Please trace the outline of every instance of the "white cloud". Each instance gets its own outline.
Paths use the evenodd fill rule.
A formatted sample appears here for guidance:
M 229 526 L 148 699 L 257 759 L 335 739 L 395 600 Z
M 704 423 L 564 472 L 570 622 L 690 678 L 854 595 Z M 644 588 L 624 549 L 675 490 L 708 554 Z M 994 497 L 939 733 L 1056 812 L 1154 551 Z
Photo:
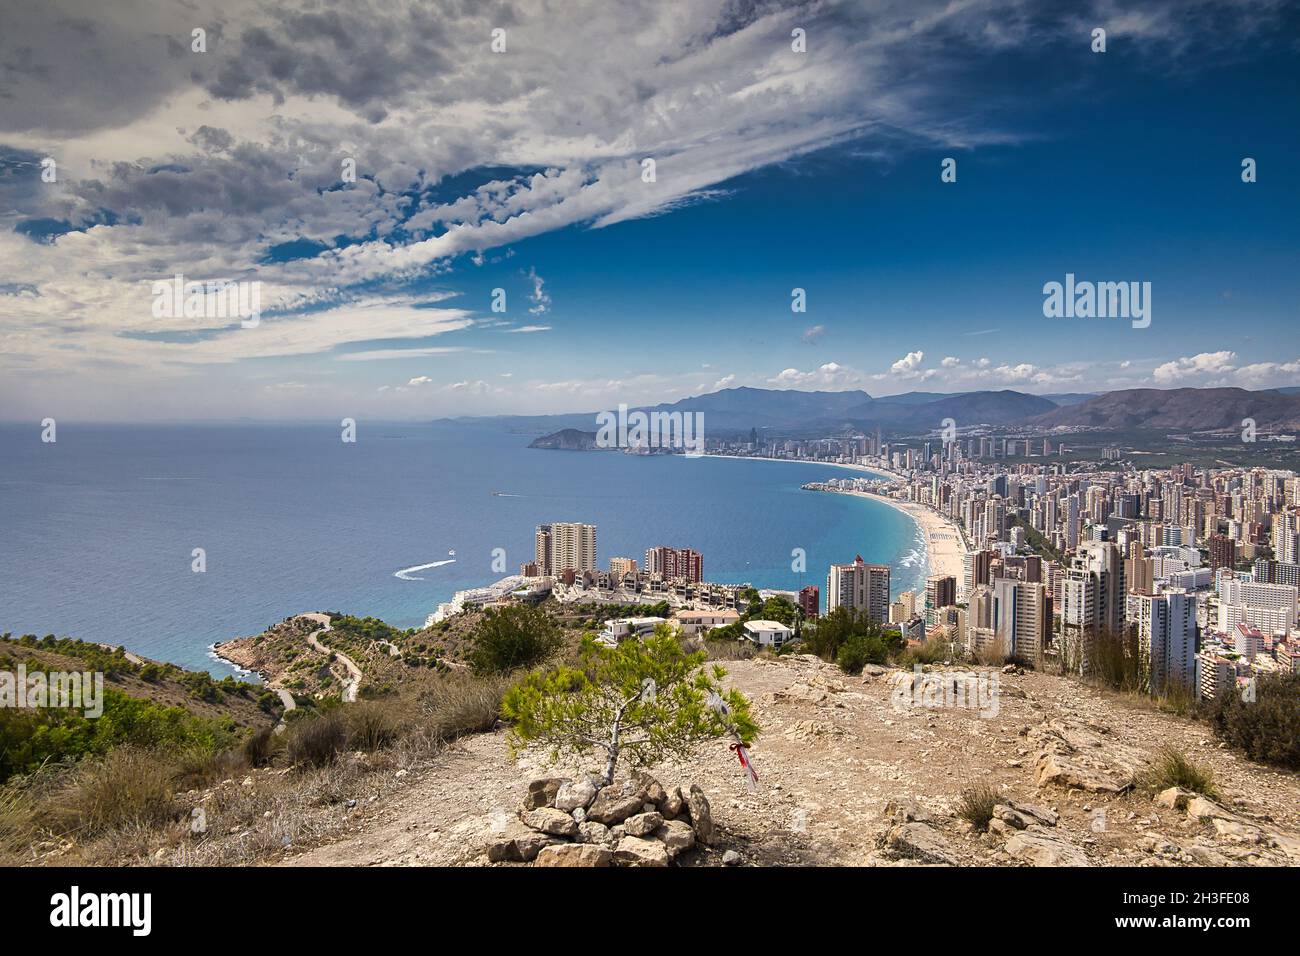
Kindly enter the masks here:
M 1237 357 L 1235 352 L 1223 350 L 1214 352 L 1205 352 L 1189 357 L 1182 357 L 1165 363 L 1155 368 L 1152 374 L 1154 380 L 1160 384 L 1171 384 L 1192 379 L 1199 379 L 1209 376 L 1221 376 L 1232 372 Z
M 898 375 L 914 375 L 919 370 L 924 358 L 924 351 L 917 350 L 908 353 L 902 358 L 892 364 L 890 371 Z
M 0 295 L 0 408 L 31 401 L 34 384 L 96 412 L 139 392 L 153 408 L 199 391 L 185 382 L 205 373 L 204 394 L 227 399 L 227 411 L 267 413 L 232 371 L 221 381 L 210 367 L 328 353 L 340 345 L 376 344 L 336 357 L 351 364 L 442 353 L 424 344 L 406 351 L 390 344 L 464 329 L 475 315 L 418 301 L 411 286 L 454 280 L 460 254 L 479 264 L 505 261 L 520 240 L 573 227 L 603 227 L 719 197 L 729 179 L 839 144 L 878 150 L 896 138 L 961 148 L 1015 139 L 945 96 L 965 68 L 984 63 L 988 48 L 1038 51 L 1096 20 L 1120 35 L 1143 37 L 1145 58 L 1184 51 L 1191 36 L 1222 44 L 1271 29 L 1277 9 L 1263 0 L 1222 11 L 1215 4 L 1158 2 L 1129 15 L 1100 0 L 1063 14 L 1017 0 L 884 0 L 871 4 L 632 0 L 561 5 L 523 0 L 504 5 L 422 0 L 356 5 L 318 0 L 205 0 L 149 6 L 147 30 L 138 4 L 47 0 L 5 19 L 0 55 L 6 69 L 0 116 L 6 146 L 30 157 L 58 156 L 60 180 L 47 186 L 16 165 L 0 174 L 0 288 L 23 286 L 20 294 Z M 262 282 L 265 316 L 259 330 L 228 329 L 214 322 L 152 321 L 146 282 L 178 271 L 193 279 L 222 278 Z M 791 375 L 830 387 L 859 387 L 888 378 L 831 364 Z M 69 221 L 80 230 L 37 244 L 12 230 L 28 216 Z M 530 314 L 548 315 L 552 305 L 543 279 L 531 268 Z M 187 40 L 194 23 L 209 23 L 210 54 L 191 55 Z M 796 24 L 817 39 L 807 56 L 791 55 L 788 35 Z M 509 54 L 486 54 L 486 39 L 497 24 L 508 27 Z M 357 382 L 366 365 L 339 366 L 336 383 Z M 281 250 L 305 240 L 316 253 L 295 260 Z M 657 159 L 658 182 L 644 183 L 639 161 Z M 905 357 L 893 374 L 933 376 Z M 357 181 L 340 183 L 342 159 L 356 160 Z M 922 68 L 942 48 L 943 75 Z M 67 64 L 94 63 L 95 83 Z M 543 332 L 552 326 L 534 323 L 509 332 Z
M 390 349 L 365 350 L 353 352 L 342 353 L 336 356 L 337 361 L 379 361 L 416 358 L 447 354 L 460 353 L 468 350 L 462 347 L 415 347 L 407 349 L 396 348 Z
M 551 297 L 546 293 L 544 279 L 539 276 L 534 268 L 530 268 L 528 275 L 533 287 L 532 291 L 529 295 L 529 301 L 533 304 L 528 310 L 530 314 L 539 315 L 544 314 L 549 311 L 551 304 Z

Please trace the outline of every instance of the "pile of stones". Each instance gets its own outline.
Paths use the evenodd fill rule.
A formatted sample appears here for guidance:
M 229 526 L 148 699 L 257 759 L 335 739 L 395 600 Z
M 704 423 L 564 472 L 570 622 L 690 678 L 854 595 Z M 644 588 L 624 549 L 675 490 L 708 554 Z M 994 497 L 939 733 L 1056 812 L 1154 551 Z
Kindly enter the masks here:
M 576 867 L 601 866 L 668 866 L 700 845 L 712 846 L 717 835 L 708 800 L 699 786 L 665 788 L 650 775 L 639 771 L 632 778 L 603 787 L 594 779 L 541 778 L 531 781 L 518 816 L 522 826 L 493 838 L 486 847 L 489 862 L 530 862 L 537 866 Z

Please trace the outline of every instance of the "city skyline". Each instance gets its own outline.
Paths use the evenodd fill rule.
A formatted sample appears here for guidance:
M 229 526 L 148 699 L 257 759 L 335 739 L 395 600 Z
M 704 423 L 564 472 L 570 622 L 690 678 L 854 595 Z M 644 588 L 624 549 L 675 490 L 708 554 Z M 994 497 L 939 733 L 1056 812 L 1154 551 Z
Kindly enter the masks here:
M 1254 389 L 1300 384 L 1292 227 L 1300 208 L 1283 172 L 1298 140 L 1286 86 L 1288 9 L 1272 3 L 1150 5 L 1139 14 L 1098 2 L 1064 14 L 993 1 L 959 6 L 900 4 L 695 4 L 688 18 L 656 8 L 554 12 L 522 4 L 500 15 L 439 10 L 435 34 L 420 7 L 325 15 L 252 3 L 153 13 L 151 31 L 136 30 L 130 7 L 72 15 L 72 4 L 47 4 L 2 31 L 12 98 L 0 102 L 0 419 L 419 419 L 458 415 L 577 411 L 670 401 L 735 385 L 896 393 L 1010 388 L 1034 394 L 1224 384 Z M 1093 282 L 1150 282 L 1150 323 L 1044 316 L 1044 285 L 1070 276 Z M 227 316 L 157 315 L 153 284 L 174 278 L 260 283 L 261 321 L 249 329 Z M 56 66 L 67 59 L 101 65 L 101 84 L 71 84 Z M 1106 52 L 1092 51 L 1095 28 L 1107 30 Z M 1257 181 L 1243 182 L 1243 159 L 1255 161 Z M 940 179 L 947 158 L 955 159 L 956 182 Z M 493 52 L 493 29 L 505 30 L 505 50 Z

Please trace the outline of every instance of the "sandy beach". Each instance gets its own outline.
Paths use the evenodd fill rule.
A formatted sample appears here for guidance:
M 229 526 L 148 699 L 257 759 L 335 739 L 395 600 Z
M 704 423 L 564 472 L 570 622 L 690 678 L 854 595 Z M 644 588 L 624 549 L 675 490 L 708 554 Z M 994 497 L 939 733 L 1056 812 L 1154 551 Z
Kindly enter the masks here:
M 952 576 L 962 581 L 964 572 L 964 557 L 967 551 L 963 537 L 956 524 L 928 507 L 914 502 L 902 501 L 866 492 L 853 491 L 845 493 L 875 500 L 908 514 L 920 528 L 926 541 L 928 576 Z M 885 477 L 897 481 L 904 480 L 902 476 L 888 470 L 856 464 L 823 462 L 810 462 L 797 459 L 779 459 L 756 456 L 740 456 L 708 455 L 712 457 L 779 462 L 784 461 L 807 464 L 817 464 Z
M 951 576 L 962 582 L 964 571 L 963 561 L 966 550 L 962 535 L 954 523 L 926 506 L 917 503 L 901 501 L 865 492 L 848 492 L 855 495 L 875 500 L 904 512 L 914 519 L 921 529 L 927 543 L 928 576 Z

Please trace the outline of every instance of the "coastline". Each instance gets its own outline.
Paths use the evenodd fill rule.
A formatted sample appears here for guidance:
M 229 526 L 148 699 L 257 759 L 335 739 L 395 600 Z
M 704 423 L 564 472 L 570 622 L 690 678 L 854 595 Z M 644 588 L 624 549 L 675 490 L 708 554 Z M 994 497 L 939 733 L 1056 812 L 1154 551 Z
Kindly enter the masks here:
M 877 494 L 859 491 L 833 492 L 848 494 L 880 502 L 908 515 L 918 527 L 925 542 L 926 552 L 927 576 L 951 576 L 962 582 L 964 575 L 964 558 L 967 553 L 964 537 L 955 522 L 925 505 L 916 502 L 902 501 Z M 889 470 L 857 464 L 833 462 L 809 462 L 796 459 L 782 459 L 759 456 L 725 455 L 713 454 L 706 457 L 822 465 L 863 473 L 897 481 L 906 481 L 903 476 Z
M 964 557 L 967 552 L 960 531 L 952 521 L 920 503 L 902 501 L 866 492 L 850 491 L 843 493 L 878 501 L 909 515 L 919 527 L 926 542 L 927 556 L 927 576 L 952 576 L 960 582 L 964 575 Z

